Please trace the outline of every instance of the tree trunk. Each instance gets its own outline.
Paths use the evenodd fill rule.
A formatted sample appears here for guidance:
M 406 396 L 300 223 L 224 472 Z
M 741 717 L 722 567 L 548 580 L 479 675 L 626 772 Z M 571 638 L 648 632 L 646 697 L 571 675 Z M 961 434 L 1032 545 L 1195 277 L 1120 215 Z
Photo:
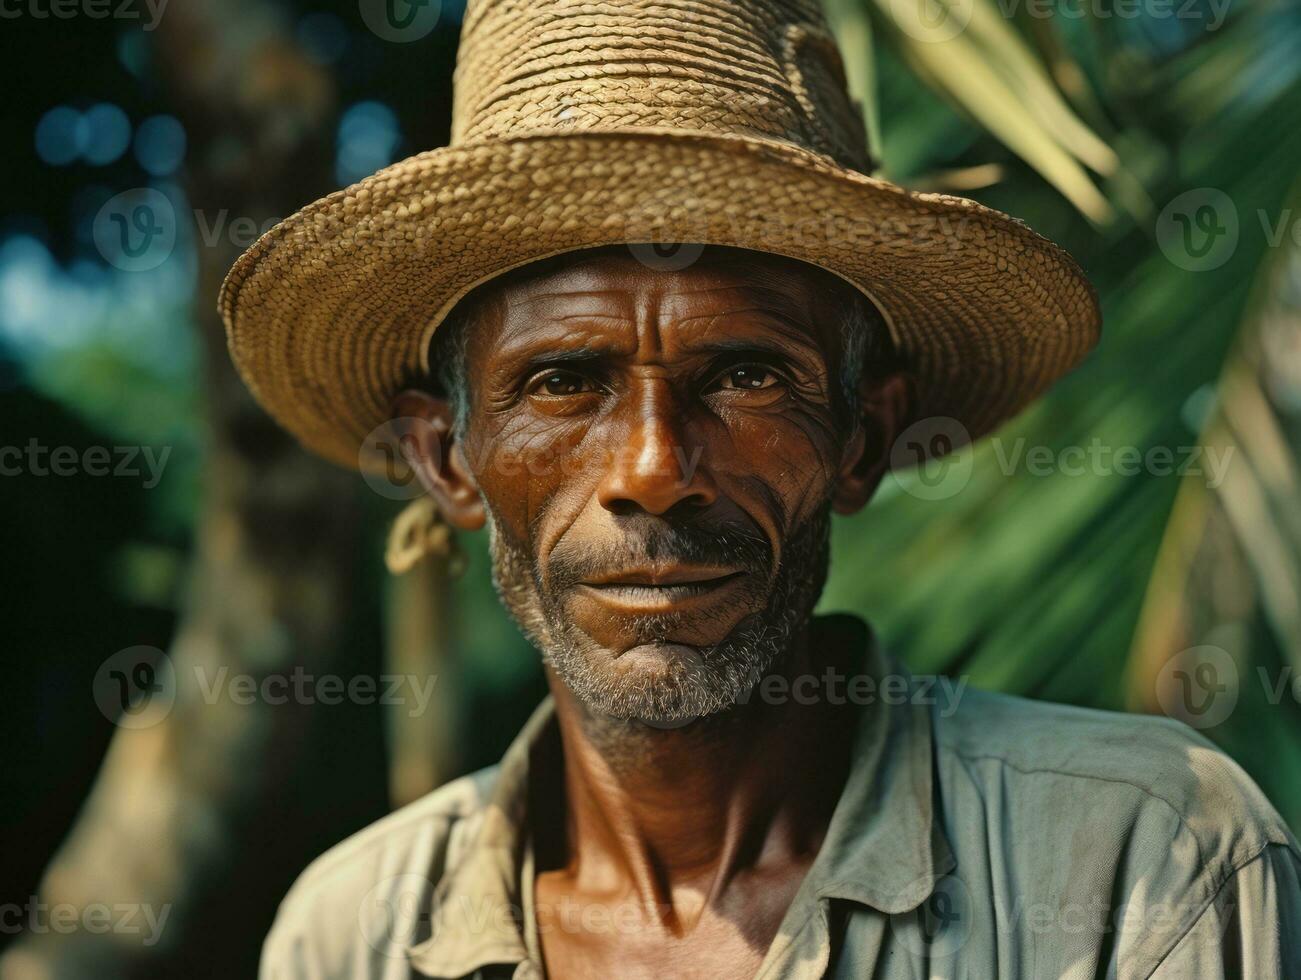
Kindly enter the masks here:
M 215 304 L 220 281 L 241 248 L 227 237 L 213 245 L 195 236 L 198 261 L 194 323 L 201 336 L 210 449 L 188 594 L 169 658 L 176 681 L 176 699 L 164 718 L 149 727 L 119 729 L 80 818 L 46 873 L 39 898 L 46 904 L 150 908 L 159 930 L 27 934 L 0 961 L 4 978 L 31 977 L 252 976 L 262 936 L 289 881 L 315 853 L 386 808 L 379 712 L 354 705 L 327 707 L 292 695 L 282 705 L 257 696 L 248 705 L 225 693 L 237 675 L 268 676 L 374 673 L 380 653 L 371 629 L 357 636 L 357 622 L 375 625 L 374 603 L 358 608 L 356 582 L 362 525 L 356 478 L 308 457 L 255 404 L 232 370 Z M 189 139 L 188 194 L 208 229 L 249 217 L 260 227 L 329 189 L 334 90 L 326 73 L 301 55 L 269 5 L 255 0 L 187 0 L 170 8 L 154 34 L 156 56 Z M 375 773 L 373 780 L 354 780 L 354 769 Z M 337 785 L 340 771 L 350 774 L 346 788 Z

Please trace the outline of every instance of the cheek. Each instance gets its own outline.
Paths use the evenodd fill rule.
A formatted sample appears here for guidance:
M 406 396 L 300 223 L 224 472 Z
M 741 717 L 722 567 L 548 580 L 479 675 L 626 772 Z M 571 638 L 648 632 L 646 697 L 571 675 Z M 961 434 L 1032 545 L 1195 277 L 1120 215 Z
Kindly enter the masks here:
M 815 512 L 832 492 L 840 451 L 837 432 L 829 413 L 791 406 L 780 413 L 751 413 L 735 412 L 720 416 L 719 436 L 706 445 L 701 460 L 702 465 L 712 456 L 715 479 L 725 486 L 731 484 L 727 494 L 740 500 L 760 494 L 779 510 L 781 521 L 789 527 Z
M 775 531 L 786 530 L 814 513 L 831 494 L 840 448 L 837 429 L 829 412 L 795 402 L 765 411 L 729 409 L 706 415 L 682 431 L 684 462 L 708 472 L 725 496 Z M 536 554 L 544 556 L 590 502 L 607 467 L 613 463 L 626 437 L 625 429 L 606 420 L 565 421 L 522 413 L 510 416 L 490 416 L 481 438 L 474 440 L 476 480 L 496 518 L 517 541 L 530 541 Z
M 546 535 L 547 526 L 565 506 L 565 501 L 576 498 L 584 485 L 584 457 L 592 454 L 584 451 L 585 425 L 521 414 L 493 420 L 476 444 L 482 448 L 476 458 L 475 478 L 489 506 L 515 540 L 535 542 Z

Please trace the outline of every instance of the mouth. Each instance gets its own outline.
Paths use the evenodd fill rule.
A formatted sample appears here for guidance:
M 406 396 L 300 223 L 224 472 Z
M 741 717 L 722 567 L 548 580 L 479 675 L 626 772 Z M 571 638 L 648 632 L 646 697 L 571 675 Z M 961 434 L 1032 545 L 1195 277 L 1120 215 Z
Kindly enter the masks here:
M 693 600 L 715 596 L 744 577 L 747 573 L 742 569 L 707 566 L 683 566 L 679 565 L 629 569 L 594 577 L 580 584 L 583 591 L 607 603 L 632 612 L 665 612 L 674 610 Z

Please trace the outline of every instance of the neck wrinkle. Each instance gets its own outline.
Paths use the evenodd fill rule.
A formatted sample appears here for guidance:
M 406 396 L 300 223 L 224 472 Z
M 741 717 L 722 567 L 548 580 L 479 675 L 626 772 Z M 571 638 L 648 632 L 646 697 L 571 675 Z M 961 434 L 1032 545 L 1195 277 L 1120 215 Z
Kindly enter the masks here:
M 761 868 L 765 861 L 815 856 L 844 780 L 849 757 L 835 751 L 849 742 L 837 737 L 848 718 L 824 702 L 765 704 L 756 689 L 749 702 L 729 712 L 672 731 L 593 715 L 548 671 L 564 750 L 566 847 L 562 866 L 581 890 L 598 893 L 630 892 L 646 907 L 669 910 L 661 918 L 670 929 L 687 931 L 705 905 L 719 898 L 736 875 Z M 825 668 L 813 664 L 804 632 L 784 661 L 786 679 Z

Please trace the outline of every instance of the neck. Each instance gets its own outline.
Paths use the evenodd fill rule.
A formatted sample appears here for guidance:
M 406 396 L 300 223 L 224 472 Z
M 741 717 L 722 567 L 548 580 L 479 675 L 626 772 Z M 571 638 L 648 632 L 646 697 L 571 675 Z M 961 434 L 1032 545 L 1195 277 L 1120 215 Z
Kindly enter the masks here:
M 768 704 L 756 688 L 748 702 L 726 713 L 671 730 L 594 715 L 549 673 L 563 745 L 565 776 L 565 840 L 552 842 L 552 867 L 563 867 L 581 887 L 604 892 L 634 892 L 639 902 L 680 911 L 682 885 L 704 905 L 740 873 L 809 862 L 817 852 L 847 772 L 846 714 L 820 698 L 803 704 L 790 697 Z M 802 636 L 782 661 L 786 678 L 820 672 Z

